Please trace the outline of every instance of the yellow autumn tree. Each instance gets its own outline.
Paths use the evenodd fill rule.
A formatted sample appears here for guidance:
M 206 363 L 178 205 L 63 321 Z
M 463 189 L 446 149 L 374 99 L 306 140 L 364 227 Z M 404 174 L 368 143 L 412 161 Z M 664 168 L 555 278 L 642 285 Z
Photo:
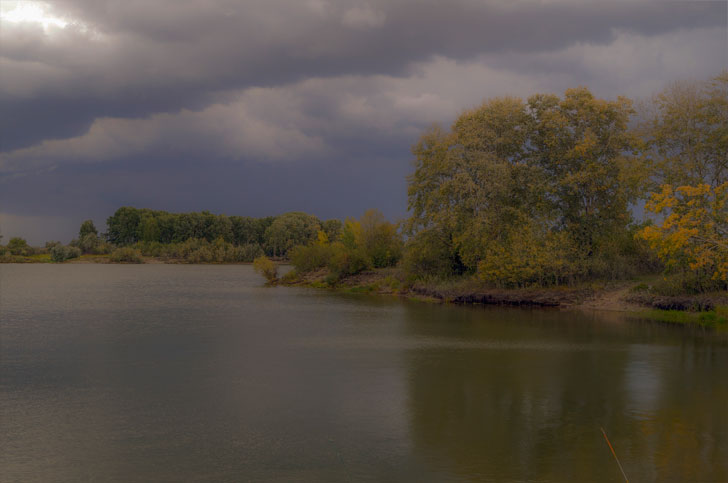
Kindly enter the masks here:
M 646 206 L 647 211 L 664 217 L 661 223 L 645 227 L 639 235 L 649 243 L 669 269 L 693 270 L 698 276 L 703 276 L 718 282 L 725 288 L 728 281 L 728 182 L 715 187 L 705 183 L 694 186 L 682 186 L 675 188 L 669 184 L 661 186 L 661 191 L 652 195 Z

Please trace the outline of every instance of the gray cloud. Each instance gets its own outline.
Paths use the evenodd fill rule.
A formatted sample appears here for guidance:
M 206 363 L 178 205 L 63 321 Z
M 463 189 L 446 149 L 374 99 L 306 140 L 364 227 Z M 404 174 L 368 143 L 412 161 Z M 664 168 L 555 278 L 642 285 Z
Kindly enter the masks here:
M 493 95 L 528 95 L 534 92 L 559 92 L 576 85 L 588 85 L 600 96 L 647 96 L 678 77 L 707 78 L 726 67 L 726 2 L 661 2 L 642 0 L 607 2 L 572 0 L 490 2 L 471 0 L 438 1 L 260 0 L 181 0 L 139 1 L 59 0 L 45 4 L 46 14 L 65 19 L 66 27 L 3 20 L 0 29 L 0 194 L 6 216 L 62 216 L 91 209 L 109 210 L 126 203 L 165 209 L 201 209 L 261 215 L 293 209 L 309 209 L 324 217 L 354 214 L 371 205 L 394 217 L 404 214 L 404 178 L 410 168 L 409 148 L 423 128 L 433 122 L 449 123 L 461 110 Z M 332 195 L 342 202 L 331 206 Z
M 423 62 L 435 55 L 462 60 L 495 53 L 517 54 L 554 51 L 579 43 L 607 45 L 613 41 L 618 30 L 648 36 L 676 30 L 725 26 L 725 4 L 721 2 L 556 2 L 396 1 L 342 1 L 254 0 L 242 2 L 230 0 L 129 2 L 83 0 L 51 2 L 49 11 L 72 22 L 66 29 L 4 22 L 0 35 L 4 75 L 0 84 L 1 129 L 7 133 L 6 148 L 24 147 L 49 137 L 63 137 L 84 132 L 96 116 L 136 117 L 205 105 L 212 93 L 222 90 L 288 84 L 310 77 L 384 74 L 401 76 L 413 62 Z M 36 122 L 45 103 L 64 113 L 64 122 Z

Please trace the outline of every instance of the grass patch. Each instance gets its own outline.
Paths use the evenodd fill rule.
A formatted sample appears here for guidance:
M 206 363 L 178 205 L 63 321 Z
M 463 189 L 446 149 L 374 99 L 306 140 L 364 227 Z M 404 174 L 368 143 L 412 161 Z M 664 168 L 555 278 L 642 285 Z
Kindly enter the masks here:
M 728 307 L 724 306 L 719 306 L 715 310 L 703 312 L 692 312 L 676 310 L 669 310 L 653 309 L 639 312 L 639 316 L 654 321 L 678 324 L 690 324 L 723 330 L 728 330 Z
M 362 286 L 356 286 L 348 288 L 345 291 L 349 293 L 355 293 L 370 294 L 376 291 L 377 287 L 374 285 L 366 285 Z

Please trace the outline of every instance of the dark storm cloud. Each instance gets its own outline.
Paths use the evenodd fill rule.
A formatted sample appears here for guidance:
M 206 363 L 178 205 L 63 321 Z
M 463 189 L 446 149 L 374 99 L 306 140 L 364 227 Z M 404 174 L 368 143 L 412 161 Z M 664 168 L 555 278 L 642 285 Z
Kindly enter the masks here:
M 0 35 L 0 229 L 32 233 L 34 243 L 73 234 L 81 220 L 92 216 L 100 226 L 117 206 L 132 205 L 175 211 L 208 209 L 215 212 L 260 216 L 292 210 L 305 210 L 326 218 L 359 214 L 374 206 L 394 218 L 406 211 L 406 175 L 411 170 L 409 148 L 424 127 L 435 121 L 447 124 L 459 111 L 493 95 L 522 95 L 588 85 L 600 96 L 653 94 L 667 81 L 688 77 L 705 80 L 727 66 L 726 2 L 616 1 L 560 0 L 537 1 L 333 0 L 174 0 L 140 1 L 60 0 L 38 4 L 50 15 L 69 22 L 64 28 L 38 23 L 1 21 Z M 27 227 L 48 225 L 47 235 Z
M 311 77 L 326 77 L 342 75 L 403 74 L 413 62 L 426 60 L 435 55 L 462 60 L 493 52 L 541 52 L 563 48 L 576 42 L 606 44 L 614 39 L 616 30 L 651 35 L 682 29 L 725 25 L 725 4 L 721 2 L 557 2 L 395 1 L 363 2 L 343 1 L 187 1 L 171 0 L 154 2 L 80 0 L 52 2 L 52 12 L 79 24 L 45 36 L 40 26 L 3 24 L 2 56 L 10 62 L 2 68 L 16 73 L 5 77 L 0 98 L 0 128 L 6 135 L 4 151 L 30 145 L 47 138 L 66 137 L 84 132 L 95 118 L 105 116 L 136 117 L 203 105 L 212 93 L 223 90 L 287 84 Z

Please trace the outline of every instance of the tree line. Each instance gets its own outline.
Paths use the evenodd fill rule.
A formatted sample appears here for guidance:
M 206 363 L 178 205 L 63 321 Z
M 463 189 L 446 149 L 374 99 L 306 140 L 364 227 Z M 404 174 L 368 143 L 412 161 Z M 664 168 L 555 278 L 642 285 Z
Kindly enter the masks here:
M 71 247 L 46 246 L 58 261 L 85 253 L 115 253 L 119 261 L 135 261 L 142 255 L 206 263 L 248 261 L 264 256 L 292 260 L 296 275 L 326 268 L 331 282 L 367 269 L 398 266 L 405 279 L 474 278 L 495 287 L 571 285 L 590 280 L 618 280 L 663 271 L 670 276 L 670 290 L 683 293 L 728 290 L 728 71 L 707 82 L 674 83 L 638 107 L 628 98 L 600 99 L 584 87 L 565 90 L 564 95 L 536 94 L 527 98 L 496 97 L 462 113 L 448 129 L 436 125 L 424 132 L 413 147 L 414 170 L 407 180 L 410 217 L 397 225 L 386 220 L 380 212 L 371 209 L 358 219 L 324 220 L 299 211 L 263 218 L 196 213 L 173 213 L 122 206 L 107 221 L 107 233 L 100 235 L 90 220 L 83 223 Z M 4 250 L 19 254 L 30 250 L 20 239 L 13 239 Z M 269 264 L 262 264 L 267 274 L 275 276 Z
M 525 99 L 508 97 L 492 99 L 460 115 L 448 130 L 435 126 L 423 134 L 414 147 L 415 171 L 409 178 L 408 201 L 412 215 L 405 227 L 409 240 L 404 262 L 411 273 L 444 277 L 469 273 L 486 282 L 501 286 L 557 285 L 598 278 L 619 280 L 665 267 L 678 278 L 683 290 L 725 290 L 728 267 L 728 71 L 707 83 L 674 83 L 637 110 L 630 99 L 620 97 L 614 100 L 598 99 L 585 87 L 566 90 L 565 95 L 537 94 Z M 643 206 L 649 216 L 637 220 L 633 212 Z
M 415 169 L 408 179 L 408 206 L 411 216 L 380 246 L 401 246 L 381 265 L 364 248 L 364 219 L 346 221 L 344 232 L 353 234 L 359 222 L 359 241 L 330 243 L 324 238 L 292 251 L 292 262 L 300 274 L 328 266 L 332 279 L 367 268 L 399 264 L 405 277 L 427 279 L 475 278 L 490 286 L 505 287 L 572 285 L 591 280 L 617 280 L 664 271 L 672 277 L 663 289 L 679 293 L 728 289 L 728 71 L 705 83 L 675 83 L 638 108 L 625 96 L 611 100 L 599 99 L 585 87 L 566 90 L 563 96 L 539 93 L 527 98 L 496 97 L 462 113 L 448 129 L 436 125 L 424 132 L 413 148 Z M 350 261 L 342 270 L 341 259 Z
M 290 249 L 298 245 L 306 245 L 316 239 L 318 232 L 322 231 L 332 238 L 336 237 L 342 226 L 339 220 L 321 220 L 314 216 L 301 212 L 291 212 L 276 216 L 258 218 L 243 216 L 229 216 L 222 214 L 213 214 L 207 211 L 191 213 L 176 213 L 128 207 L 122 207 L 107 219 L 106 241 L 116 246 L 131 246 L 141 251 L 145 255 L 188 259 L 194 262 L 215 262 L 252 261 L 254 257 L 261 254 L 285 259 Z

